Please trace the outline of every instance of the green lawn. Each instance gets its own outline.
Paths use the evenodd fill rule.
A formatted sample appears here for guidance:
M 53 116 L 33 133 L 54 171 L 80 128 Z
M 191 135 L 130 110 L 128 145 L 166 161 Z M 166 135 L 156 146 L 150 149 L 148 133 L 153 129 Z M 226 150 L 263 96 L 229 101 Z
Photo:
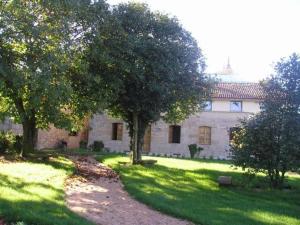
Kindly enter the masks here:
M 258 184 L 264 183 L 264 177 L 258 177 L 248 185 L 245 181 L 249 178 L 241 174 L 242 170 L 234 170 L 227 162 L 203 160 L 191 160 L 149 157 L 144 158 L 159 160 L 157 165 L 148 167 L 119 165 L 117 161 L 126 161 L 128 157 L 108 156 L 99 157 L 99 160 L 119 171 L 123 182 L 127 191 L 134 197 L 150 206 L 166 213 L 190 220 L 197 224 L 228 225 L 237 225 L 241 224 L 246 225 L 264 224 L 285 225 L 300 225 L 300 175 L 289 175 L 288 182 L 294 189 L 286 191 L 270 190 L 267 188 L 256 189 L 251 186 Z M 232 175 L 236 186 L 231 188 L 219 187 L 216 180 L 219 175 Z
M 93 224 L 71 212 L 65 205 L 64 198 L 64 181 L 73 171 L 73 165 L 70 161 L 63 157 L 58 157 L 58 158 L 48 163 L 40 163 L 26 162 L 10 163 L 6 164 L 0 163 L 0 217 L 4 218 L 8 222 L 23 221 L 27 224 L 38 225 L 91 225 Z

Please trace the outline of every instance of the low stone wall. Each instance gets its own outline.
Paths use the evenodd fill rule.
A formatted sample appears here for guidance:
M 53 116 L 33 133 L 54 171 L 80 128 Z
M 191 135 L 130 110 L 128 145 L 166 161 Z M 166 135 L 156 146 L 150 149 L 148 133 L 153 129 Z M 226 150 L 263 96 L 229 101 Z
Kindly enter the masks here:
M 49 129 L 45 130 L 41 130 L 41 128 L 38 132 L 38 137 L 36 149 L 40 149 L 55 148 L 60 140 L 63 140 L 67 142 L 68 148 L 79 148 L 79 144 L 81 140 L 83 140 L 87 141 L 88 139 L 88 120 L 86 120 L 85 125 L 81 131 L 75 136 L 70 136 L 68 131 L 61 129 L 56 128 L 52 125 L 50 125 Z M 22 125 L 12 123 L 11 120 L 7 119 L 1 124 L 0 125 L 0 130 L 7 131 L 11 131 L 15 133 L 15 134 L 22 135 L 23 133 L 22 129 Z

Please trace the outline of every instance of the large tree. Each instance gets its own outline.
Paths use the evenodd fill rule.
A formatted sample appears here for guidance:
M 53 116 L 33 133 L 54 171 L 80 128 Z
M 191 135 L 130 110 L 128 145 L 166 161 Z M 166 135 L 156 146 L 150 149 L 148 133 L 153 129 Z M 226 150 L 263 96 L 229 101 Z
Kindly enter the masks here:
M 299 169 L 300 163 L 300 59 L 298 55 L 294 54 L 287 59 L 283 59 L 275 65 L 276 74 L 270 79 L 263 83 L 265 98 L 262 103 L 261 112 L 248 121 L 244 121 L 242 128 L 235 136 L 232 144 L 233 162 L 237 165 L 258 172 L 265 172 L 268 176 L 272 187 L 277 188 L 283 187 L 284 177 L 287 171 Z
M 112 33 L 104 35 L 99 33 L 95 36 L 86 55 L 88 63 L 88 69 L 96 89 L 92 90 L 92 95 L 105 101 L 105 108 L 109 114 L 121 118 L 127 123 L 131 140 L 132 162 L 139 163 L 141 159 L 141 148 L 146 127 L 162 118 L 171 123 L 175 123 L 182 120 L 199 109 L 209 90 L 208 83 L 203 73 L 205 67 L 204 58 L 194 38 L 179 23 L 177 19 L 157 12 L 151 12 L 147 5 L 138 3 L 129 3 L 115 6 L 112 10 L 112 23 L 115 29 Z
M 86 29 L 88 30 L 87 22 L 86 18 L 91 17 L 87 15 L 88 9 L 91 5 L 89 0 L 84 1 L 68 0 L 64 1 L 16 0 L 0 1 L 0 97 L 1 105 L 6 105 L 6 107 L 1 107 L 2 115 L 13 117 L 15 122 L 22 124 L 23 130 L 23 148 L 24 154 L 33 150 L 36 142 L 38 128 L 47 128 L 50 122 L 60 128 L 70 127 L 73 114 L 70 113 L 73 107 L 71 103 L 75 96 L 68 75 L 70 68 L 74 68 L 75 57 L 82 46 L 80 42 L 83 38 Z

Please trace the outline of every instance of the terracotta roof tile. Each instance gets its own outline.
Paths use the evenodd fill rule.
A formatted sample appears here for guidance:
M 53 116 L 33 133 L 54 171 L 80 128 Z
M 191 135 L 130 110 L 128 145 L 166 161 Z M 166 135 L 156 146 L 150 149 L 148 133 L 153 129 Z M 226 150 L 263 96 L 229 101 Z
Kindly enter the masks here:
M 262 99 L 263 97 L 263 90 L 260 84 L 258 83 L 217 83 L 214 88 L 213 91 L 212 98 L 216 98 L 235 99 Z

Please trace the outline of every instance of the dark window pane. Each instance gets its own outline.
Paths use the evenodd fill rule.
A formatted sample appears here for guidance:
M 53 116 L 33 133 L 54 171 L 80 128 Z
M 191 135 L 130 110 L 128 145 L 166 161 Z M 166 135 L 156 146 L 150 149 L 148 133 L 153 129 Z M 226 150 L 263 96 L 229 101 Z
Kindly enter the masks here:
M 204 111 L 212 111 L 212 101 L 206 101 L 204 104 Z
M 176 125 L 173 125 L 169 127 L 169 143 L 180 143 L 181 131 L 181 127 Z
M 230 111 L 233 112 L 242 112 L 242 102 L 240 101 L 231 101 L 230 104 Z
M 123 124 L 121 123 L 113 123 L 112 126 L 112 140 L 122 140 L 123 132 Z

